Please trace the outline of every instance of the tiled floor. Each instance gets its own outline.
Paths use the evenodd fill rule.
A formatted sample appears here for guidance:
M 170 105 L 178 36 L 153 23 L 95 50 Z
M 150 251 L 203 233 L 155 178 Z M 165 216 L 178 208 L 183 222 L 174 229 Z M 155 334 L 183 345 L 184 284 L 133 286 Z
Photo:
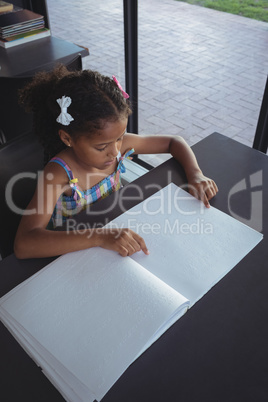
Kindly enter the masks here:
M 252 147 L 262 97 L 268 70 L 268 24 L 263 22 L 191 5 L 175 0 L 143 0 L 138 2 L 139 106 L 139 134 L 179 134 L 191 145 L 215 131 L 222 133 Z M 99 71 L 110 76 L 114 74 L 124 84 L 124 41 L 123 18 L 123 0 L 80 0 L 76 2 L 72 0 L 47 0 L 53 35 L 90 48 L 90 56 L 83 59 L 83 67 Z M 147 161 L 154 165 L 159 164 L 166 156 L 148 156 Z

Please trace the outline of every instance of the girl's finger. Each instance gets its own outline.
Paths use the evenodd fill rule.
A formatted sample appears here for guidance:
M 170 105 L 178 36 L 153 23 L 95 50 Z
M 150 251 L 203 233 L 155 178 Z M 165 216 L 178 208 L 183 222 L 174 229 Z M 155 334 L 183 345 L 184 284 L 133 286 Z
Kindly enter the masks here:
M 149 251 L 143 238 L 136 233 L 135 234 L 135 238 L 138 243 L 141 250 L 147 255 L 149 255 Z
M 213 186 L 214 189 L 215 193 L 215 194 L 219 191 L 217 186 L 215 182 L 213 180 L 213 184 L 212 182 Z
M 118 251 L 119 254 L 123 257 L 129 256 L 128 255 L 128 251 L 126 247 L 125 247 L 121 244 L 120 244 L 117 251 Z
M 209 200 L 214 197 L 215 193 L 214 188 L 209 187 L 209 188 L 206 189 L 206 192 L 205 192 L 208 199 Z
M 210 206 L 209 200 L 208 196 L 207 196 L 205 191 L 203 191 L 201 197 L 201 199 L 206 207 L 209 208 Z

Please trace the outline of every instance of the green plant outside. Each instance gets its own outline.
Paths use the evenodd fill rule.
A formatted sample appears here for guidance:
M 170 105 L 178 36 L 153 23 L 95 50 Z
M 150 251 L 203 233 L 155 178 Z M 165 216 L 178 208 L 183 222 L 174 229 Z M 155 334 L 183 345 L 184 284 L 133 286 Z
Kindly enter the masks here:
M 262 21 L 268 22 L 268 0 L 178 0 L 183 1 L 190 4 L 199 5 L 204 7 L 211 8 L 216 10 L 238 15 Z

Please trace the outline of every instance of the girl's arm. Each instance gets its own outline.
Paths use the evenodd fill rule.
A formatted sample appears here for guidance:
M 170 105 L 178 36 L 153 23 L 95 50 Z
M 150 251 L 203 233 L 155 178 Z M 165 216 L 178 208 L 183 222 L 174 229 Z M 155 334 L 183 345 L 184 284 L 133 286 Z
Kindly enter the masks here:
M 132 134 L 126 134 L 124 137 L 122 147 L 122 153 L 130 148 L 134 148 L 136 154 L 146 154 L 169 153 L 181 164 L 185 171 L 188 182 L 189 192 L 197 198 L 202 200 L 207 207 L 209 207 L 209 200 L 217 194 L 218 188 L 214 181 L 203 175 L 203 174 L 198 164 L 194 153 L 182 137 L 176 136 L 143 136 Z
M 55 204 L 62 192 L 66 190 L 66 175 L 62 168 L 56 164 L 49 164 L 44 171 L 39 177 L 37 189 L 21 220 L 16 236 L 14 246 L 15 255 L 19 258 L 35 258 L 52 256 L 56 256 L 70 252 L 98 246 L 118 252 L 122 256 L 131 255 L 137 251 L 142 250 L 148 255 L 148 251 L 145 242 L 138 234 L 129 229 L 108 229 L 102 228 L 77 231 L 55 231 L 46 229 L 53 211 Z

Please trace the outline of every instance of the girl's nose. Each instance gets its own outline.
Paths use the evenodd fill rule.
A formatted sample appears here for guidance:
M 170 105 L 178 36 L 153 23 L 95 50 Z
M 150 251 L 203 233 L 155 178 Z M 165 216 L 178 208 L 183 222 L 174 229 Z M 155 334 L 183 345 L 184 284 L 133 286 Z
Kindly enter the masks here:
M 113 143 L 115 144 L 110 144 L 109 151 L 109 155 L 113 156 L 111 157 L 116 157 L 118 155 L 119 149 L 117 145 L 117 143 Z

